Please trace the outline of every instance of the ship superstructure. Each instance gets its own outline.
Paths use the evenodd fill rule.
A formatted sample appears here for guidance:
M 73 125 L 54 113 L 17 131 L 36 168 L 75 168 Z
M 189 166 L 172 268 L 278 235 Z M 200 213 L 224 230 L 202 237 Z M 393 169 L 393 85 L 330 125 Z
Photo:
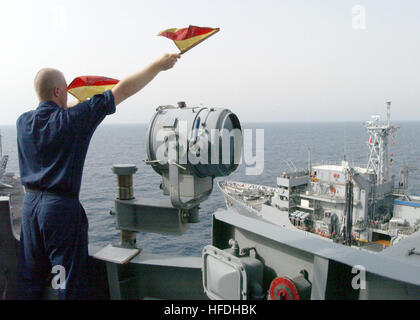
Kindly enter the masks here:
M 286 215 L 294 229 L 313 233 L 330 240 L 351 246 L 355 245 L 374 251 L 381 251 L 419 230 L 420 226 L 420 205 L 420 197 L 408 195 L 408 166 L 402 167 L 398 183 L 390 174 L 393 153 L 389 154 L 389 137 L 399 128 L 390 124 L 390 102 L 387 102 L 387 119 L 385 123 L 381 122 L 379 116 L 372 116 L 373 120 L 365 123 L 365 127 L 370 135 L 368 143 L 369 155 L 366 167 L 352 166 L 347 159 L 336 165 L 326 164 L 313 166 L 309 157 L 307 170 L 283 173 L 277 178 L 277 188 L 234 182 L 220 182 L 219 186 L 225 195 L 228 206 L 235 204 L 238 212 L 256 215 L 277 224 L 284 224 Z

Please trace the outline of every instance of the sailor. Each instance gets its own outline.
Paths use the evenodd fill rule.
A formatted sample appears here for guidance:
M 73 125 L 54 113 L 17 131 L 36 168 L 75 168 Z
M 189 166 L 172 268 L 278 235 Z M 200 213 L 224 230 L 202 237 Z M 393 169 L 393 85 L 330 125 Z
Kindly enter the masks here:
M 36 92 L 40 102 L 36 109 L 22 114 L 17 121 L 17 137 L 19 162 L 21 181 L 26 191 L 23 203 L 18 272 L 18 298 L 23 299 L 42 299 L 46 285 L 58 290 L 59 299 L 88 299 L 87 269 L 88 245 L 88 221 L 84 210 L 79 201 L 79 194 L 84 163 L 90 140 L 95 130 L 107 115 L 114 113 L 117 105 L 143 88 L 160 72 L 172 68 L 180 56 L 179 54 L 165 54 L 150 65 L 137 73 L 120 81 L 113 89 L 94 96 L 89 100 L 79 103 L 72 107 L 67 106 L 67 83 L 61 71 L 49 68 L 42 69 L 37 73 L 34 83 Z

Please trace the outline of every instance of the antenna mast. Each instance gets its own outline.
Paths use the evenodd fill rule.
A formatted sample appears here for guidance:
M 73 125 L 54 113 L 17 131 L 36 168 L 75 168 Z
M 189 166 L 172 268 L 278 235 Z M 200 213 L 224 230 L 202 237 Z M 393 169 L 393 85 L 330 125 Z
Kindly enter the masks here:
M 311 150 L 312 149 L 308 148 L 308 175 L 311 176 L 312 166 L 312 159 Z
M 367 171 L 372 170 L 376 175 L 376 183 L 381 184 L 389 180 L 389 165 L 388 142 L 388 136 L 400 127 L 392 126 L 390 122 L 390 117 L 391 101 L 387 101 L 387 122 L 384 124 L 379 122 L 380 116 L 376 115 L 372 116 L 373 121 L 367 121 L 365 125 L 366 128 L 370 134 L 370 138 L 368 144 L 370 151 L 367 167 Z

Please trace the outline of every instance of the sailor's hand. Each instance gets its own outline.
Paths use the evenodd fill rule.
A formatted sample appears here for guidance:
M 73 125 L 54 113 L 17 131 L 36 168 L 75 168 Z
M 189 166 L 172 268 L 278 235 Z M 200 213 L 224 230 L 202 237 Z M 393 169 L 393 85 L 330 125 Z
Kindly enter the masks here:
M 163 56 L 156 61 L 156 63 L 160 71 L 164 71 L 169 69 L 173 67 L 177 61 L 181 56 L 180 54 L 164 54 Z

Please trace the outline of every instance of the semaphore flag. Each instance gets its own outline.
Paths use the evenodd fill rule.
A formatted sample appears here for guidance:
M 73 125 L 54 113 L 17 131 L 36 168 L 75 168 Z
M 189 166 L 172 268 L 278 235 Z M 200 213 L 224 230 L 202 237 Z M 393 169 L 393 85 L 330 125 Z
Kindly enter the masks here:
M 219 28 L 199 27 L 190 25 L 189 27 L 185 28 L 173 28 L 165 30 L 159 33 L 158 36 L 163 36 L 170 39 L 174 41 L 175 45 L 179 48 L 181 54 L 182 54 L 216 33 L 221 29 Z
M 67 89 L 70 94 L 71 94 L 81 102 L 86 100 L 92 97 L 97 94 L 100 94 L 104 92 L 113 88 L 119 81 L 119 80 L 114 79 L 101 76 L 81 76 L 74 79 L 70 84 Z

